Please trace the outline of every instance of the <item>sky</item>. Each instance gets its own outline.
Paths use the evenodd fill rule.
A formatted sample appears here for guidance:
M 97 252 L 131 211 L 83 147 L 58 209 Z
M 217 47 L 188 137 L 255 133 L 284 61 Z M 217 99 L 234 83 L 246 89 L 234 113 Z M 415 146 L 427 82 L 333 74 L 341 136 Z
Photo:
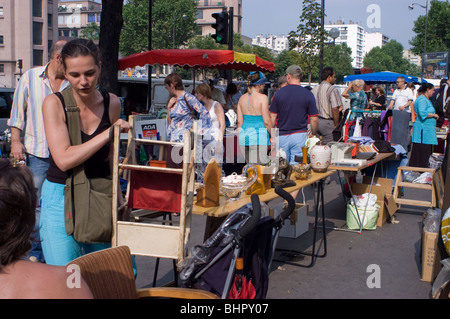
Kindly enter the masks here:
M 416 5 L 412 11 L 407 7 L 412 3 L 418 3 L 424 6 L 426 5 L 426 0 L 325 0 L 325 24 L 334 23 L 340 19 L 347 23 L 351 20 L 361 25 L 369 32 L 380 32 L 392 39 L 401 43 L 406 50 L 412 46 L 407 42 L 416 35 L 412 30 L 415 20 L 421 15 L 425 15 L 426 9 Z M 249 37 L 254 37 L 258 34 L 267 35 L 267 34 L 286 35 L 291 31 L 296 30 L 299 23 L 299 18 L 301 14 L 303 1 L 299 0 L 243 0 L 242 9 L 242 34 Z M 320 0 L 316 1 L 320 4 Z

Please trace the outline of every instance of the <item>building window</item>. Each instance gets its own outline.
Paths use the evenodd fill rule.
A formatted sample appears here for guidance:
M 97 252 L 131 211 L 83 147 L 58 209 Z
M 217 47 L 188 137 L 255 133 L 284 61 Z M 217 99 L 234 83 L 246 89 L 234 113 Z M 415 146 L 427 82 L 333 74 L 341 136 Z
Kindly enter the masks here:
M 4 11 L 3 7 L 0 7 L 0 18 L 3 18 L 4 16 Z
M 96 22 L 95 21 L 95 14 L 91 13 L 89 13 L 88 16 L 88 23 Z
M 43 51 L 41 50 L 33 50 L 33 65 L 36 66 L 42 66 L 43 64 Z
M 33 22 L 33 44 L 36 45 L 42 45 L 42 35 L 43 23 L 39 22 Z
M 42 0 L 33 0 L 33 4 L 32 2 L 33 8 L 32 6 L 33 12 L 33 17 L 42 17 Z
M 97 22 L 101 22 L 101 14 L 97 14 Z
M 53 16 L 52 14 L 48 14 L 48 28 L 52 28 L 53 23 L 52 18 L 53 20 Z
M 0 35 L 0 45 L 3 45 L 4 43 L 4 36 L 2 35 Z
M 4 73 L 4 64 L 0 64 L 0 73 Z

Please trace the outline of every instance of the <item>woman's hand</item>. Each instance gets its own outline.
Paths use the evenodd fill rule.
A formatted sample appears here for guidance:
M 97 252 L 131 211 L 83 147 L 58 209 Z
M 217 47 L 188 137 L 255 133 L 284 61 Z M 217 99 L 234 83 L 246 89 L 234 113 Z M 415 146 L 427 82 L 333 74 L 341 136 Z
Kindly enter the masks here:
M 118 119 L 114 124 L 119 126 L 121 130 L 121 133 L 127 133 L 129 131 L 130 127 L 129 123 L 126 121 L 122 119 Z

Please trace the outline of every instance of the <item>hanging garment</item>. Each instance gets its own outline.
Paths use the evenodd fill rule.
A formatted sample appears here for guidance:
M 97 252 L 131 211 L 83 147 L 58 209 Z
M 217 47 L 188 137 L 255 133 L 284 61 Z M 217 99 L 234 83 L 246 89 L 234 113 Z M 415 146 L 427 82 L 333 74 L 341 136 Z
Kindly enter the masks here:
M 390 142 L 394 144 L 398 144 L 402 145 L 404 149 L 407 149 L 410 139 L 410 129 L 409 125 L 410 119 L 410 113 L 405 111 L 393 110 L 392 122 L 391 129 L 391 135 Z

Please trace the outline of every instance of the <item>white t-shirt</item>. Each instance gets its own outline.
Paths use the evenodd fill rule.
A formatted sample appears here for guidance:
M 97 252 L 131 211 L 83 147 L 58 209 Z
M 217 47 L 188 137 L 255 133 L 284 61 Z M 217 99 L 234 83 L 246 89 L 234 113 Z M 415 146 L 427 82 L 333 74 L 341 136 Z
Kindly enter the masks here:
M 209 112 L 211 119 L 212 125 L 211 130 L 211 134 L 214 138 L 217 142 L 219 138 L 220 128 L 219 122 L 217 116 L 215 112 L 215 107 L 217 103 L 217 101 L 214 101 L 214 102 L 209 111 Z
M 414 99 L 413 93 L 411 89 L 409 88 L 402 89 L 404 90 L 396 89 L 394 92 L 392 98 L 395 102 L 394 107 L 395 110 L 398 110 L 398 108 L 405 105 L 409 101 L 413 101 Z M 406 111 L 411 112 L 410 107 L 407 108 Z

